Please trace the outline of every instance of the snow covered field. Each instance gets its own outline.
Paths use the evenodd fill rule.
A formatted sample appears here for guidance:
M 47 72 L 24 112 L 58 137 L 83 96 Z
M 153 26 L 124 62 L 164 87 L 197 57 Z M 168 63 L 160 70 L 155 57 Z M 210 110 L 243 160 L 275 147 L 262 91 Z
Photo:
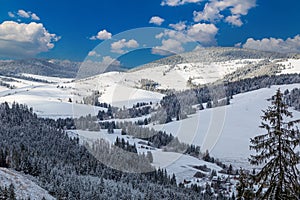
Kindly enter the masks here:
M 286 61 L 280 62 L 277 64 L 281 64 L 285 66 L 285 70 L 284 68 L 280 73 L 281 74 L 286 74 L 299 73 L 300 71 L 300 59 L 287 59 Z
M 157 130 L 163 130 L 169 133 L 176 135 L 181 141 L 198 145 L 200 145 L 204 152 L 207 148 L 214 157 L 218 158 L 228 164 L 231 163 L 236 167 L 244 167 L 249 168 L 248 159 L 251 152 L 249 149 L 250 138 L 255 136 L 264 132 L 259 126 L 261 121 L 260 117 L 263 113 L 262 112 L 270 103 L 267 99 L 274 95 L 276 90 L 279 88 L 283 91 L 287 89 L 300 88 L 300 84 L 294 84 L 290 85 L 273 86 L 270 88 L 265 88 L 254 91 L 241 94 L 235 95 L 228 106 L 202 110 L 182 121 L 176 121 L 163 125 L 156 125 L 152 126 Z M 291 109 L 295 119 L 300 119 L 300 112 Z
M 29 85 L 11 90 L 5 90 L 0 92 L 0 102 L 7 102 L 11 103 L 16 102 L 28 105 L 29 107 L 33 107 L 34 111 L 38 116 L 42 117 L 59 118 L 72 117 L 76 117 L 85 116 L 89 114 L 96 115 L 102 108 L 69 102 L 69 98 L 73 98 L 69 91 L 65 91 L 64 89 L 58 88 L 54 85 L 46 84 L 35 86 Z
M 121 135 L 121 130 L 115 130 L 113 134 L 108 134 L 106 130 L 102 130 L 98 132 L 94 131 L 73 130 L 69 130 L 68 135 L 73 138 L 74 137 L 78 137 L 81 143 L 86 142 L 90 142 L 94 141 L 98 139 L 104 139 L 111 144 L 115 142 L 117 137 L 120 139 L 124 138 L 124 140 L 129 142 L 130 145 L 136 144 L 137 149 L 140 154 L 142 153 L 147 154 L 148 151 L 151 151 L 153 158 L 153 165 L 157 168 L 162 168 L 167 169 L 168 173 L 170 174 L 174 173 L 178 182 L 182 182 L 185 180 L 191 179 L 199 170 L 193 167 L 196 166 L 201 166 L 205 165 L 212 170 L 220 171 L 222 169 L 215 164 L 209 163 L 191 156 L 173 152 L 166 152 L 161 149 L 152 148 L 144 144 L 146 143 L 144 140 L 138 139 L 128 135 Z
M 145 79 L 151 80 L 159 84 L 159 89 L 168 89 L 183 90 L 189 88 L 187 81 L 191 78 L 194 83 L 200 84 L 210 83 L 222 78 L 227 74 L 231 73 L 238 69 L 251 63 L 255 64 L 259 62 L 259 59 L 246 59 L 242 60 L 235 60 L 220 62 L 194 63 L 187 63 L 175 65 L 162 65 L 154 67 L 147 67 L 137 68 L 128 72 L 110 72 L 90 78 L 86 81 L 94 85 L 98 84 L 97 89 L 100 89 L 113 83 L 134 88 L 140 86 L 140 80 Z

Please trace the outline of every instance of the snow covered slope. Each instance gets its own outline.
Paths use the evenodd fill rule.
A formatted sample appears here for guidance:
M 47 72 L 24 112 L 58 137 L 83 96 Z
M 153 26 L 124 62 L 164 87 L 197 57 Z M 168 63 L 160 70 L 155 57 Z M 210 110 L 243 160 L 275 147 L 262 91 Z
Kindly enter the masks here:
M 4 168 L 0 168 L 0 186 L 2 187 L 6 187 L 8 188 L 11 183 L 14 185 L 17 199 L 27 199 L 29 198 L 33 200 L 40 200 L 44 197 L 48 200 L 54 200 L 55 198 L 50 195 L 47 191 L 40 187 L 32 181 L 27 177 L 13 170 Z
M 80 88 L 84 85 L 93 85 L 94 88 L 105 94 L 108 90 L 110 94 L 112 85 L 134 88 L 144 88 L 143 83 L 152 81 L 155 85 L 155 89 L 166 89 L 183 90 L 195 85 L 211 83 L 220 80 L 233 73 L 234 79 L 232 80 L 239 80 L 245 78 L 251 78 L 257 76 L 270 75 L 289 72 L 290 73 L 300 71 L 300 58 L 292 58 L 288 55 L 269 52 L 263 52 L 252 50 L 232 48 L 205 48 L 203 49 L 169 57 L 150 63 L 144 65 L 126 72 L 113 72 L 96 75 L 93 77 L 77 81 L 76 88 Z M 290 68 L 294 68 L 291 72 Z M 285 65 L 288 67 L 281 67 Z
M 287 59 L 287 55 L 234 48 L 207 48 L 179 55 L 172 56 L 127 72 L 110 72 L 83 79 L 74 80 L 70 79 L 33 75 L 24 73 L 21 75 L 47 82 L 39 82 L 35 80 L 25 80 L 21 78 L 9 77 L 0 76 L 0 81 L 11 86 L 12 90 L 0 84 L 0 102 L 7 101 L 11 103 L 14 101 L 27 104 L 33 107 L 39 116 L 56 118 L 63 117 L 78 116 L 97 113 L 99 108 L 90 106 L 82 105 L 83 98 L 89 96 L 95 91 L 101 93 L 99 101 L 108 103 L 118 107 L 129 107 L 138 102 L 159 102 L 163 95 L 158 93 L 159 89 L 166 89 L 183 90 L 191 87 L 195 85 L 209 83 L 219 80 L 230 74 L 234 73 L 242 69 L 246 69 L 245 72 L 236 74 L 234 78 L 252 77 L 258 74 L 268 74 L 268 66 L 276 66 L 271 71 L 277 71 L 276 65 L 281 65 L 281 73 L 292 73 L 300 71 L 300 59 Z M 249 68 L 258 65 L 266 66 L 258 72 L 254 71 L 245 75 Z M 154 88 L 145 90 L 149 83 L 154 84 Z
M 187 180 L 191 180 L 197 172 L 201 171 L 193 166 L 201 166 L 205 165 L 211 170 L 216 170 L 218 173 L 222 168 L 212 163 L 206 162 L 200 159 L 191 156 L 173 152 L 166 152 L 161 149 L 146 146 L 147 143 L 148 142 L 128 135 L 121 135 L 121 130 L 115 130 L 113 134 L 108 134 L 107 130 L 95 131 L 71 130 L 69 130 L 68 135 L 72 138 L 77 137 L 80 139 L 80 143 L 83 144 L 83 142 L 92 142 L 98 139 L 104 139 L 111 144 L 115 142 L 117 137 L 124 140 L 129 142 L 130 145 L 136 144 L 137 151 L 141 154 L 142 153 L 146 154 L 150 150 L 153 156 L 153 161 L 152 165 L 157 168 L 166 169 L 169 174 L 175 174 L 178 183 Z
M 201 146 L 202 151 L 209 150 L 214 157 L 218 158 L 227 164 L 231 163 L 236 167 L 244 167 L 249 168 L 248 161 L 247 161 L 250 154 L 249 147 L 250 138 L 263 133 L 264 130 L 260 129 L 259 126 L 261 121 L 260 117 L 263 113 L 262 112 L 270 103 L 268 99 L 275 94 L 275 91 L 279 88 L 283 91 L 287 89 L 300 88 L 300 84 L 293 84 L 291 85 L 272 86 L 271 88 L 265 88 L 237 95 L 235 95 L 228 106 L 206 109 L 200 111 L 186 119 L 179 121 L 174 121 L 170 123 L 162 125 L 157 125 L 151 126 L 157 130 L 162 130 L 175 135 L 183 142 L 192 143 Z M 300 119 L 300 112 L 292 110 L 295 119 Z
M 284 66 L 281 72 L 279 73 L 282 74 L 286 74 L 299 73 L 300 71 L 300 59 L 286 59 L 285 61 L 279 62 L 278 63 Z
M 125 106 L 130 107 L 138 102 L 158 102 L 164 95 L 157 92 L 143 90 L 137 87 L 139 78 L 138 79 L 138 75 L 132 75 L 131 73 L 117 72 L 110 72 L 92 77 L 85 79 L 75 81 L 72 85 L 75 94 L 74 99 L 79 98 L 78 101 L 84 96 L 90 95 L 92 91 L 99 91 L 101 95 L 99 99 L 100 102 L 104 102 L 112 104 L 114 106 L 121 107 Z M 155 76 L 152 74 L 147 74 L 150 76 Z M 77 96 L 75 95 L 80 94 Z
M 25 80 L 21 78 L 10 78 L 11 80 L 5 82 L 13 86 L 15 88 L 11 89 L 4 87 L 0 88 L 0 102 L 7 102 L 11 103 L 16 102 L 25 104 L 29 106 L 29 107 L 33 107 L 38 116 L 43 117 L 57 118 L 74 117 L 85 116 L 89 114 L 95 115 L 101 108 L 97 107 L 74 103 L 68 101 L 74 98 L 73 91 L 70 86 L 66 87 L 62 87 L 59 85 L 66 84 L 72 85 L 71 79 L 58 79 L 54 77 L 45 77 L 27 74 L 26 76 L 48 81 L 49 83 L 38 82 L 36 81 Z M 4 82 L 8 77 L 1 76 L 0 79 Z
M 127 72 L 111 72 L 99 75 L 83 80 L 77 82 L 77 88 L 83 86 L 79 83 L 84 83 L 89 85 L 88 83 L 95 85 L 98 90 L 100 90 L 104 87 L 108 88 L 112 83 L 119 85 L 135 88 L 142 88 L 142 80 L 151 80 L 158 84 L 157 89 L 168 89 L 183 90 L 191 87 L 188 83 L 189 79 L 193 84 L 203 84 L 210 83 L 223 78 L 224 76 L 233 72 L 240 68 L 241 68 L 250 64 L 257 64 L 261 59 L 237 59 L 233 60 L 218 62 L 203 62 L 183 63 L 179 64 L 151 66 L 138 68 Z
M 158 102 L 165 95 L 155 92 L 148 91 L 116 83 L 114 72 L 104 74 L 96 79 L 91 79 L 81 80 L 74 82 L 70 79 L 58 79 L 55 77 L 47 77 L 25 74 L 28 77 L 36 78 L 36 79 L 48 81 L 46 83 L 15 78 L 0 76 L 0 81 L 1 81 L 13 86 L 13 90 L 3 86 L 0 87 L 0 102 L 7 102 L 11 103 L 15 101 L 19 103 L 22 103 L 34 108 L 34 110 L 39 116 L 43 117 L 60 118 L 85 116 L 89 114 L 93 115 L 97 115 L 98 111 L 105 109 L 103 108 L 82 104 L 83 98 L 91 95 L 96 90 L 100 91 L 102 94 L 98 101 L 109 103 L 114 106 L 123 107 L 123 106 L 130 107 L 138 102 Z M 12 80 L 7 81 L 7 77 Z

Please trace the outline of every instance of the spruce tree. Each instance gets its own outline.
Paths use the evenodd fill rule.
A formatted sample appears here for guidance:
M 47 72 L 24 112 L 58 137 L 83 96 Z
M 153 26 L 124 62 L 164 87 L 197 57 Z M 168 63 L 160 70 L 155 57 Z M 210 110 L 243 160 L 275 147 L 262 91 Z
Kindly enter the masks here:
M 251 180 L 250 178 L 249 180 L 249 174 L 245 173 L 246 172 L 242 169 L 240 169 L 239 172 L 239 180 L 236 186 L 237 195 L 236 199 L 238 200 L 249 199 L 254 199 L 253 186 Z
M 258 189 L 255 193 L 257 199 L 299 199 L 300 189 L 299 178 L 299 172 L 296 166 L 300 160 L 299 154 L 294 151 L 299 144 L 299 129 L 294 125 L 299 121 L 285 121 L 288 119 L 293 117 L 291 112 L 288 111 L 288 107 L 283 100 L 283 95 L 279 88 L 276 93 L 272 98 L 271 106 L 270 106 L 263 112 L 262 121 L 260 128 L 266 129 L 266 133 L 255 137 L 251 141 L 250 150 L 255 150 L 256 155 L 251 155 L 249 160 L 252 165 L 264 165 L 259 172 L 252 176 L 254 184 L 258 186 Z
M 16 199 L 15 188 L 13 184 L 12 183 L 9 185 L 8 194 L 8 200 L 15 200 Z

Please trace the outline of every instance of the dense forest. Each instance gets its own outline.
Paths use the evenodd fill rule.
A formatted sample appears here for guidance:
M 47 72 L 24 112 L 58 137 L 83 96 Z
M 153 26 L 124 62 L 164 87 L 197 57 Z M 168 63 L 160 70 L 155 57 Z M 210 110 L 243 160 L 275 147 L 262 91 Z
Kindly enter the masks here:
M 49 193 L 58 199 L 208 199 L 212 197 L 213 193 L 198 193 L 206 188 L 195 186 L 191 188 L 178 187 L 176 183 L 175 176 L 168 175 L 166 171 L 162 169 L 153 169 L 147 156 L 137 154 L 133 157 L 124 157 L 119 150 L 119 148 L 114 148 L 104 141 L 97 141 L 93 144 L 87 147 L 79 145 L 78 139 L 70 139 L 63 130 L 58 127 L 56 120 L 43 119 L 39 118 L 29 109 L 24 105 L 14 103 L 11 107 L 6 103 L 0 104 L 0 167 L 12 168 L 34 177 L 35 181 L 42 187 L 49 191 Z M 101 158 L 101 159 L 122 158 L 126 163 L 135 162 L 134 168 L 128 164 L 120 163 L 118 165 L 124 166 L 127 173 L 108 167 L 95 158 Z M 142 169 L 147 168 L 153 170 L 147 173 L 129 173 L 137 169 Z M 109 162 L 117 162 L 113 159 Z M 219 194 L 219 199 L 223 196 Z
M 4 186 L 6 187 L 1 187 L 0 185 L 0 199 L 3 200 L 1 199 L 6 200 L 16 200 L 16 198 L 15 189 L 13 184 L 10 184 L 8 187 Z
M 280 85 L 287 84 L 300 83 L 300 74 L 284 74 L 280 75 L 276 75 L 268 76 L 268 75 L 251 78 L 243 79 L 238 81 L 230 82 L 218 82 L 211 84 L 201 86 L 191 89 L 177 92 L 173 91 L 167 91 L 165 97 L 160 101 L 161 109 L 157 111 L 158 115 L 153 115 L 151 119 L 160 123 L 166 123 L 171 122 L 174 118 L 178 120 L 181 119 L 186 118 L 188 114 L 192 114 L 195 113 L 195 109 L 191 106 L 196 105 L 201 105 L 197 107 L 203 110 L 203 103 L 206 103 L 206 108 L 210 108 L 215 107 L 222 106 L 230 104 L 230 100 L 232 96 L 238 94 L 269 87 L 273 85 Z M 292 95 L 296 99 L 295 94 L 299 91 L 293 91 Z M 292 101 L 294 102 L 297 100 Z
M 285 102 L 288 106 L 292 107 L 296 110 L 300 111 L 300 90 L 299 88 L 295 88 L 290 91 L 288 90 L 284 91 L 284 98 Z

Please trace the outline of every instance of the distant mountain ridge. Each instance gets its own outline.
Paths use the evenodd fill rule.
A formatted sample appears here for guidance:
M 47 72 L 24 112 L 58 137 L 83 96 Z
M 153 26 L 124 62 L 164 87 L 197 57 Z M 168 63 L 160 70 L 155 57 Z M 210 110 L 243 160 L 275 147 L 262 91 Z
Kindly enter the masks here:
M 268 60 L 281 59 L 295 57 L 299 58 L 300 56 L 295 54 L 285 54 L 273 52 L 266 52 L 241 48 L 225 47 L 212 47 L 208 48 L 201 48 L 190 52 L 174 55 L 139 66 L 129 70 L 125 66 L 112 64 L 109 66 L 103 66 L 99 63 L 86 61 L 84 62 L 75 62 L 67 60 L 45 59 L 40 59 L 36 58 L 17 60 L 0 60 L 0 74 L 4 75 L 25 73 L 46 76 L 69 78 L 85 78 L 106 72 L 115 71 L 121 72 L 130 71 L 128 72 L 142 70 L 146 68 L 151 68 L 164 65 L 168 65 L 171 67 L 179 64 L 194 63 L 204 63 L 204 64 L 216 62 L 223 62 L 240 59 L 259 59 Z
M 78 76 L 78 72 L 82 74 L 79 74 L 84 77 L 87 77 L 103 73 L 103 72 L 116 71 L 121 71 L 123 72 L 128 70 L 123 66 L 115 65 L 111 64 L 111 65 L 105 67 L 104 71 L 95 63 L 87 61 L 85 62 L 75 62 L 67 60 L 46 59 L 30 58 L 31 59 L 13 60 L 0 60 L 0 74 L 5 75 L 16 74 L 20 74 L 24 73 L 45 76 L 57 77 L 66 78 L 74 78 Z
M 41 59 L 34 58 L 30 59 L 15 60 L 7 61 L 0 61 L 0 73 L 4 75 L 13 74 L 27 73 L 32 74 L 46 76 L 50 76 L 67 78 L 71 78 L 75 77 L 79 68 L 81 63 L 79 62 L 63 61 L 57 60 Z
M 231 47 L 211 47 L 207 48 L 200 48 L 196 50 L 189 52 L 174 55 L 143 65 L 132 70 L 137 70 L 141 68 L 151 67 L 163 65 L 169 65 L 187 63 L 204 62 L 202 63 L 215 62 L 221 62 L 238 59 L 273 59 L 288 58 L 296 55 L 293 54 L 288 54 L 273 52 L 268 52 L 248 49 Z

